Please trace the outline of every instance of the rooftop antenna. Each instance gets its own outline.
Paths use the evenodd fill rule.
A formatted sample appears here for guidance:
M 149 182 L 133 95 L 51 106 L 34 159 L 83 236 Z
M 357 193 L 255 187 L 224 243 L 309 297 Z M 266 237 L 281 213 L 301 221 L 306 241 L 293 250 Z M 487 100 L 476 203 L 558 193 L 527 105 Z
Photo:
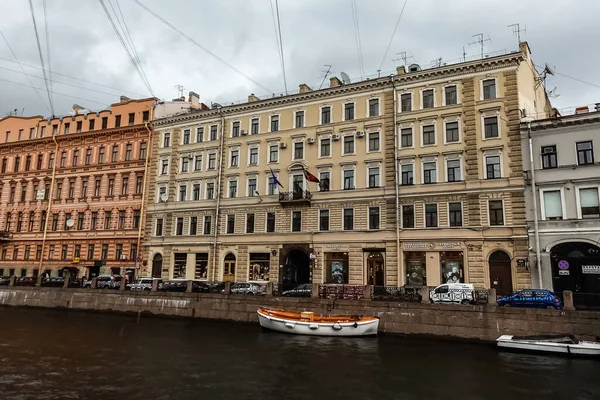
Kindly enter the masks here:
M 463 50 L 462 54 L 463 58 L 463 61 L 466 62 L 466 58 L 467 52 L 466 54 L 465 46 L 463 46 Z
M 332 65 L 323 65 L 328 69 L 319 71 L 324 74 L 322 81 L 319 87 L 319 89 L 321 89 L 326 79 L 330 73 Z
M 442 57 L 441 57 L 437 58 L 438 59 L 432 61 L 432 65 L 435 67 L 441 67 L 442 65 Z
M 351 81 L 350 77 L 346 73 L 342 71 L 340 74 L 342 78 L 342 82 L 345 84 L 350 84 L 351 82 Z
M 517 36 L 518 42 L 519 45 L 521 42 L 521 32 L 526 33 L 526 26 L 524 29 L 520 29 L 520 25 L 519 23 L 515 23 L 515 24 L 508 25 L 507 27 L 511 28 L 512 26 L 513 30 L 513 34 Z
M 180 98 L 184 96 L 184 86 L 180 84 L 176 85 L 173 87 L 177 89 L 177 98 Z
M 414 62 L 414 56 L 413 58 L 412 54 L 408 53 L 405 51 L 398 53 L 395 54 L 399 57 L 392 60 L 395 61 L 403 60 L 403 65 L 407 65 L 407 61 L 411 58 Z
M 473 42 L 469 43 L 469 45 L 479 44 L 481 49 L 481 57 L 483 60 L 484 56 L 484 48 L 485 42 L 491 42 L 489 35 L 485 39 L 483 33 L 478 33 L 480 34 L 471 35 L 477 39 Z

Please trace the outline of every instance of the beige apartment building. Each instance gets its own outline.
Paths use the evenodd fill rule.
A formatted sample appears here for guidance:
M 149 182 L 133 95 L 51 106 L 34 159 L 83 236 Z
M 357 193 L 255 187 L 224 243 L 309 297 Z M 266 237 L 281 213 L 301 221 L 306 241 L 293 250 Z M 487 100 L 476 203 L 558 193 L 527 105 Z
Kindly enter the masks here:
M 329 88 L 315 91 L 302 84 L 298 94 L 262 99 L 251 95 L 245 104 L 209 108 L 205 107 L 155 121 L 144 252 L 149 264 L 147 273 L 155 277 L 288 283 L 341 283 L 398 286 L 430 286 L 449 281 L 461 281 L 505 291 L 530 286 L 530 276 L 526 262 L 528 249 L 519 125 L 524 114 L 543 119 L 552 112 L 526 43 L 522 43 L 519 52 L 432 68 L 400 67 L 394 76 L 345 84 L 332 77 Z M 308 181 L 312 174 L 320 183 Z

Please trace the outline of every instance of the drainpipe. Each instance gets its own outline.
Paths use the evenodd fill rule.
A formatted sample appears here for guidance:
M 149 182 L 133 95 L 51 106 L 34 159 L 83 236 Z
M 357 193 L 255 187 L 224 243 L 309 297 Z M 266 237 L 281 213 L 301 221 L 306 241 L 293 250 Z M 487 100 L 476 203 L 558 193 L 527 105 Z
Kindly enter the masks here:
M 152 131 L 149 127 L 147 121 L 144 125 L 148 132 L 148 136 L 146 154 L 144 173 L 142 192 L 141 206 L 140 213 L 140 221 L 138 229 L 137 246 L 136 263 L 137 265 L 137 259 L 139 254 L 141 254 L 141 243 L 142 227 L 144 219 L 145 210 L 146 184 L 148 177 L 148 168 L 149 164 L 150 154 L 152 150 Z M 150 122 L 153 118 L 152 119 L 153 106 L 150 111 Z
M 390 79 L 393 87 L 393 105 L 394 141 L 394 170 L 395 176 L 394 180 L 395 194 L 396 218 L 396 239 L 397 261 L 397 277 L 398 287 L 403 286 L 404 278 L 403 268 L 400 251 L 400 222 L 399 203 L 398 160 L 398 145 L 397 112 L 396 88 L 393 76 Z
M 219 216 L 220 208 L 221 190 L 222 172 L 223 168 L 222 164 L 224 148 L 224 140 L 225 136 L 224 131 L 224 125 L 225 121 L 224 116 L 221 110 L 218 111 L 221 117 L 221 135 L 219 149 L 219 167 L 216 197 L 215 220 L 215 227 L 213 249 L 212 276 L 212 281 L 215 281 L 217 266 L 216 268 L 218 235 L 219 229 Z
M 56 135 L 52 135 L 52 139 L 55 145 L 55 155 L 53 163 L 52 175 L 51 182 L 49 198 L 48 204 L 46 212 L 46 218 L 43 235 L 42 242 L 42 248 L 38 271 L 40 275 L 43 273 L 43 261 L 44 257 L 45 245 L 47 234 L 48 221 L 50 217 L 50 212 L 53 201 L 53 195 L 54 185 L 56 174 L 56 166 L 58 157 L 58 153 L 59 145 L 56 139 Z M 61 129 L 62 121 L 59 121 L 58 133 Z
M 535 174 L 534 159 L 533 154 L 533 146 L 531 134 L 531 121 L 527 121 L 528 136 L 529 152 L 529 156 L 531 175 L 532 198 L 533 198 L 532 205 L 533 203 L 534 223 L 534 231 L 536 254 L 536 265 L 538 272 L 538 287 L 543 289 L 542 282 L 541 255 L 539 232 L 538 212 L 536 187 Z

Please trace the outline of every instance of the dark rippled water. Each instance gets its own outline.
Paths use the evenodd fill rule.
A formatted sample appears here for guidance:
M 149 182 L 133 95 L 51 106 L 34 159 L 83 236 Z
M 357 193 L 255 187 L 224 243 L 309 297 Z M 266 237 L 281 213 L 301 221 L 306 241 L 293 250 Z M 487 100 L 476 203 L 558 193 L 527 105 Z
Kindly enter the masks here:
M 531 399 L 600 399 L 600 361 L 502 353 L 489 345 L 388 336 L 366 339 L 312 338 L 265 332 L 255 325 L 186 320 L 90 313 L 28 309 L 0 308 L 0 399 L 314 399 L 500 399 L 504 400 Z

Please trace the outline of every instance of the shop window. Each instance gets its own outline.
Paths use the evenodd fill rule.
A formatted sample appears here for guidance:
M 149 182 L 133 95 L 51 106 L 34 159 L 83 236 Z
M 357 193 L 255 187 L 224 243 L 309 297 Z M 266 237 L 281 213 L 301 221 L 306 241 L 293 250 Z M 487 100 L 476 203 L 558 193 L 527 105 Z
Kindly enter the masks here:
M 459 283 L 464 282 L 464 273 L 463 256 L 463 252 L 440 252 L 441 274 L 441 283 Z
M 270 265 L 270 253 L 250 253 L 250 272 L 249 281 L 269 281 Z
M 421 287 L 427 285 L 426 276 L 426 252 L 405 252 L 406 282 L 408 286 L 414 286 Z
M 208 265 L 208 253 L 195 253 L 195 272 L 194 279 L 207 279 Z
M 326 283 L 341 284 L 348 284 L 348 269 L 349 265 L 348 260 L 348 253 L 342 253 L 335 252 L 331 253 L 325 253 L 326 275 Z
M 186 274 L 187 254 L 188 253 L 175 253 L 174 256 L 174 260 L 173 279 L 184 278 L 185 278 Z

